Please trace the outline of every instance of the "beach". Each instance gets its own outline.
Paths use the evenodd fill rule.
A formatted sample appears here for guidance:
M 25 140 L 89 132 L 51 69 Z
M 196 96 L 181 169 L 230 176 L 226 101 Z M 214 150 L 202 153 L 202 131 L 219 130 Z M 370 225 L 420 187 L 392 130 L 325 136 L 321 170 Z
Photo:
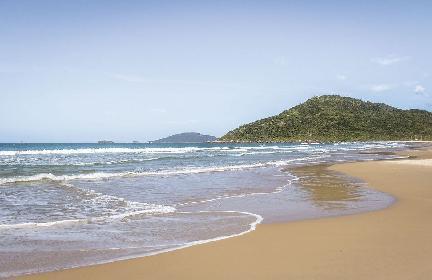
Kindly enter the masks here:
M 0 144 L 0 232 L 1 237 L 0 264 L 0 278 L 82 267 L 153 255 L 246 234 L 255 230 L 257 224 L 271 224 L 359 213 L 387 208 L 394 200 L 391 196 L 371 189 L 360 180 L 339 174 L 326 167 L 336 163 L 403 158 L 393 152 L 416 148 L 419 144 L 386 142 L 310 144 L 306 143 L 236 144 L 205 143 L 199 144 L 130 144 L 126 143 L 106 144 L 76 143 L 50 144 Z
M 0 1 L 0 17 L 3 22 L 0 67 L 0 279 L 93 280 L 226 280 L 278 279 L 283 280 L 432 280 L 432 56 L 431 51 L 432 1 L 398 1 L 392 4 L 382 1 L 160 1 Z
M 368 183 L 369 187 L 393 195 L 397 201 L 387 209 L 353 215 L 316 219 L 285 223 L 261 224 L 253 232 L 240 236 L 152 256 L 85 267 L 26 276 L 19 279 L 209 279 L 429 279 L 432 272 L 430 261 L 432 254 L 432 224 L 429 216 L 432 211 L 432 178 L 431 165 L 432 151 L 407 151 L 402 154 L 417 157 L 413 159 L 386 161 L 374 161 L 338 164 L 331 166 L 331 170 L 344 173 L 361 179 Z

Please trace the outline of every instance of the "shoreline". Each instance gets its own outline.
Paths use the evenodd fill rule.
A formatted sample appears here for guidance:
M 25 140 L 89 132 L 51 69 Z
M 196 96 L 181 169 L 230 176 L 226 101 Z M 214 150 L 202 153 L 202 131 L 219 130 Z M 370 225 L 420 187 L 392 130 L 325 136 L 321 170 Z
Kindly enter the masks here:
M 382 204 L 370 206 L 370 208 L 360 210 L 355 208 L 331 214 L 330 213 L 318 215 L 314 215 L 303 217 L 295 217 L 279 219 L 270 218 L 269 221 L 265 221 L 262 215 L 256 213 L 237 210 L 198 211 L 197 213 L 215 212 L 236 213 L 248 215 L 256 218 L 256 220 L 250 223 L 248 229 L 231 235 L 223 235 L 212 238 L 199 240 L 181 244 L 174 247 L 146 253 L 138 253 L 102 261 L 98 261 L 82 265 L 73 265 L 59 269 L 44 271 L 35 271 L 13 276 L 2 276 L 7 278 L 31 276 L 36 275 L 94 266 L 110 264 L 117 262 L 154 256 L 168 253 L 198 245 L 200 245 L 237 237 L 256 231 L 256 227 L 260 225 L 287 223 L 312 220 L 322 219 L 334 217 L 355 215 L 370 212 L 382 210 L 390 206 L 396 201 L 392 195 L 384 194 L 389 197 L 387 202 L 381 201 Z M 286 168 L 281 169 L 280 172 L 289 172 L 295 180 L 290 180 L 289 183 L 277 188 L 274 192 L 268 193 L 253 193 L 249 195 L 275 194 L 281 192 L 299 178 L 296 174 L 299 170 L 310 169 L 315 169 L 314 173 L 319 172 L 329 173 L 329 168 L 334 164 L 324 163 L 314 165 Z M 331 172 L 329 175 L 339 183 L 342 182 L 348 185 L 352 185 L 358 188 L 359 186 L 354 182 L 354 178 L 340 172 Z M 322 184 L 328 187 L 327 179 L 323 179 Z M 373 154 L 378 154 L 381 152 L 377 152 Z M 395 153 L 388 153 L 393 155 Z
M 26 275 L 21 279 L 80 279 L 88 277 L 88 279 L 118 279 L 122 273 L 132 279 L 146 276 L 152 279 L 166 279 L 170 278 L 183 279 L 195 278 L 195 271 L 199 269 L 200 278 L 212 275 L 209 279 L 218 279 L 228 276 L 241 279 L 251 278 L 262 279 L 263 272 L 276 278 L 295 275 L 295 269 L 291 270 L 282 269 L 281 271 L 267 262 L 275 263 L 279 262 L 273 253 L 266 258 L 259 257 L 253 249 L 258 249 L 259 252 L 278 251 L 272 244 L 266 244 L 260 236 L 265 236 L 283 243 L 284 238 L 280 239 L 280 232 L 284 232 L 294 239 L 301 239 L 302 235 L 297 236 L 292 233 L 286 232 L 299 227 L 312 227 L 316 230 L 330 230 L 320 223 L 336 223 L 335 228 L 340 227 L 345 221 L 350 222 L 369 217 L 379 216 L 398 208 L 402 198 L 399 193 L 395 193 L 388 187 L 384 188 L 376 183 L 378 173 L 371 177 L 359 171 L 365 169 L 372 173 L 378 169 L 408 170 L 415 173 L 422 173 L 427 167 L 423 166 L 389 163 L 392 161 L 375 161 L 373 162 L 347 163 L 330 166 L 331 170 L 344 173 L 355 177 L 359 177 L 368 183 L 368 187 L 386 192 L 396 198 L 397 202 L 384 209 L 345 216 L 304 220 L 277 224 L 259 224 L 257 230 L 245 235 L 248 231 L 243 233 L 241 237 L 237 236 L 217 242 L 206 242 L 202 245 L 189 247 L 181 250 L 177 249 L 168 253 L 158 254 L 150 257 L 138 258 L 96 265 L 38 274 Z M 410 150 L 402 153 L 413 155 L 420 159 L 427 159 L 432 158 L 432 150 Z M 277 253 L 278 257 L 291 259 L 298 253 L 302 254 L 314 248 L 298 248 L 294 252 Z M 229 251 L 240 258 L 245 258 L 243 262 L 236 261 L 240 267 L 232 267 L 231 263 L 225 260 L 231 256 L 225 250 Z M 263 262 L 264 267 L 273 269 L 258 268 L 248 272 L 242 267 L 246 263 L 255 263 Z M 214 270 L 213 263 L 231 267 L 222 275 Z M 325 279 L 326 274 L 333 276 L 327 279 L 336 279 L 337 275 L 328 272 L 316 274 L 320 279 Z M 296 276 L 307 275 L 308 270 L 304 268 L 303 273 Z M 239 247 L 243 251 L 253 250 L 248 253 L 239 253 Z M 348 277 L 352 279 L 361 274 Z M 334 268 L 343 270 L 343 266 Z M 315 256 L 312 252 L 309 257 Z M 308 235 L 309 231 L 302 233 Z M 190 260 L 185 262 L 184 258 Z M 207 262 L 202 261 L 207 258 Z M 307 277 L 303 279 L 312 279 Z M 315 247 L 319 247 L 317 243 Z
M 256 230 L 257 226 L 261 224 L 264 219 L 262 216 L 254 213 L 241 211 L 230 211 L 217 211 L 215 212 L 232 213 L 239 213 L 252 216 L 257 219 L 249 224 L 249 229 L 232 235 L 226 235 L 220 236 L 213 238 L 189 242 L 178 246 L 153 252 L 141 254 L 131 255 L 110 260 L 106 261 L 96 262 L 91 264 L 85 265 L 72 266 L 56 270 L 47 271 L 31 272 L 19 275 L 13 276 L 15 275 L 0 277 L 0 279 L 16 279 L 26 277 L 31 277 L 49 273 L 60 272 L 70 270 L 102 265 L 107 265 L 118 262 L 144 258 L 169 253 L 175 251 L 185 249 L 194 246 L 201 245 L 214 242 L 237 237 L 247 234 Z M 214 212 L 216 211 L 200 211 L 197 213 Z

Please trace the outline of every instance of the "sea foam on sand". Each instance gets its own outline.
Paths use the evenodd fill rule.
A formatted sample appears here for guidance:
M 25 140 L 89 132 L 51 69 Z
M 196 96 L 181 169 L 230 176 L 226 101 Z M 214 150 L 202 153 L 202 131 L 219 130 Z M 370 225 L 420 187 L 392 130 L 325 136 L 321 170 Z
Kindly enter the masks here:
M 416 160 L 399 160 L 389 161 L 390 163 L 399 164 L 417 165 L 424 166 L 432 166 L 432 159 L 418 159 Z

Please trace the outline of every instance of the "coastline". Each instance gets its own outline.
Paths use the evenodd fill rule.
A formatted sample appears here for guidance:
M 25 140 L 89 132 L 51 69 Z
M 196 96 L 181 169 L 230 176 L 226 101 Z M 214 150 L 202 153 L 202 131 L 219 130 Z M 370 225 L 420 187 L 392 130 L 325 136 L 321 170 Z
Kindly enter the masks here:
M 20 277 L 25 279 L 116 279 L 123 277 L 130 279 L 202 279 L 262 279 L 266 278 L 279 279 L 290 277 L 297 279 L 380 279 L 384 278 L 405 279 L 412 277 L 416 279 L 425 279 L 432 270 L 428 265 L 428 260 L 432 254 L 432 225 L 428 224 L 428 215 L 432 209 L 429 202 L 432 197 L 432 189 L 427 187 L 432 175 L 427 165 L 407 164 L 393 164 L 397 161 L 377 161 L 373 162 L 349 163 L 331 166 L 330 169 L 363 179 L 373 188 L 394 195 L 398 201 L 390 207 L 382 210 L 353 215 L 276 224 L 260 224 L 255 231 L 243 236 L 191 247 L 154 256 L 121 261 L 105 264 Z M 432 150 L 423 151 L 414 150 L 402 153 L 416 156 L 420 159 L 432 159 Z

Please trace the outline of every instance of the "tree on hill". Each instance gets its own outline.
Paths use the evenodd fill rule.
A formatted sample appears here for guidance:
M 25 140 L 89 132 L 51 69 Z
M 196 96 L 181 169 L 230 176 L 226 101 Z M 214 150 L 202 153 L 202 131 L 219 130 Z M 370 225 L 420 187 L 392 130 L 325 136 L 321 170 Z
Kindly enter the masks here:
M 374 103 L 353 98 L 334 95 L 325 95 L 312 98 L 303 103 L 283 112 L 278 115 L 262 119 L 236 128 L 220 138 L 219 141 L 250 142 L 315 141 L 328 142 L 339 141 L 368 141 L 391 140 L 413 140 L 417 139 L 432 140 L 432 113 L 427 111 L 414 109 L 408 110 L 398 109 L 382 103 Z

